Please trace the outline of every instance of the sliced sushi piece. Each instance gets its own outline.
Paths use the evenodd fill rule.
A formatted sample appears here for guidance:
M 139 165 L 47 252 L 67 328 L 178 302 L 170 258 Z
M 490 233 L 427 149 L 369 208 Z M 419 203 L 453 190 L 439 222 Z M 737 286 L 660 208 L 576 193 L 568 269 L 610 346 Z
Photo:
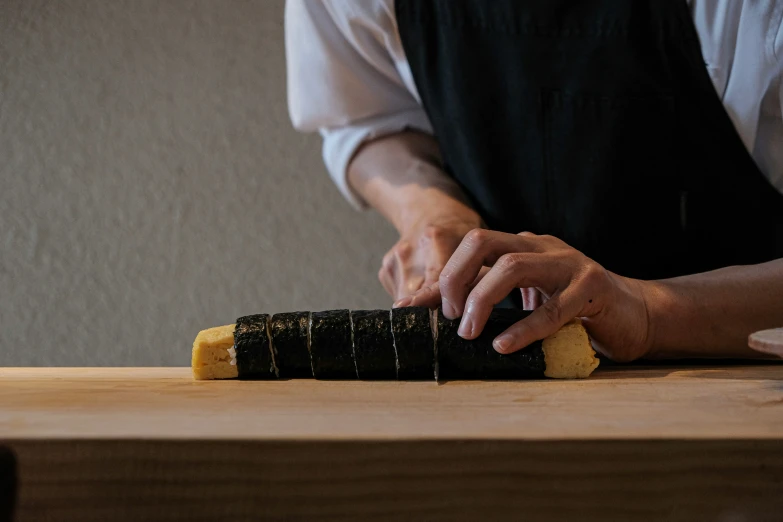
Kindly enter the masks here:
M 317 312 L 312 312 L 309 331 L 313 374 L 316 379 L 357 379 L 356 365 L 354 361 L 350 312 L 346 309 Z
M 403 307 L 391 309 L 392 334 L 398 362 L 398 380 L 433 380 L 435 373 L 435 348 L 433 330 L 431 326 L 430 311 L 427 307 Z
M 272 349 L 275 363 L 280 378 L 313 378 L 312 367 L 308 345 L 308 338 L 309 312 L 276 313 L 270 320 L 269 329 L 272 341 Z
M 513 324 L 527 316 L 530 312 L 514 309 L 494 309 L 480 336 L 473 340 L 465 340 L 457 334 L 460 319 L 451 320 L 444 317 L 442 311 L 438 310 L 438 363 L 440 380 L 466 380 L 470 379 L 493 380 L 543 378 L 546 366 L 542 345 L 540 341 L 512 354 L 501 354 L 494 350 L 492 343 L 497 336 Z
M 363 380 L 395 380 L 397 376 L 397 361 L 392 333 L 390 315 L 388 310 L 360 310 L 351 312 L 351 318 L 353 327 L 354 351 L 358 377 Z
M 234 347 L 236 354 L 236 364 L 239 378 L 266 379 L 273 379 L 277 378 L 270 342 L 268 326 L 270 316 L 266 314 L 257 314 L 238 318 L 234 335 Z

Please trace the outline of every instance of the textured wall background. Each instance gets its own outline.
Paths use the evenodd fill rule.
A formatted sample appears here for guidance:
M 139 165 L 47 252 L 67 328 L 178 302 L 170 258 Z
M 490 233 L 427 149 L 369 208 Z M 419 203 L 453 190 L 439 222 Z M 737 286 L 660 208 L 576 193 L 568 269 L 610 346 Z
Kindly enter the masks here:
M 0 343 L 0 365 L 188 365 L 191 341 L 200 328 L 232 322 L 238 315 L 263 311 L 391 306 L 375 275 L 383 253 L 396 237 L 378 215 L 354 213 L 332 185 L 320 160 L 320 139 L 292 131 L 286 110 L 282 0 L 111 0 L 0 0 Z

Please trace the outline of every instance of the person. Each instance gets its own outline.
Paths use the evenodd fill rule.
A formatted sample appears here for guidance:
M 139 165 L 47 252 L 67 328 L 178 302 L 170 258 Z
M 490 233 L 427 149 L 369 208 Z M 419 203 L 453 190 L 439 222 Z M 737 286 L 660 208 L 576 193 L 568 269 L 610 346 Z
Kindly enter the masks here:
M 358 209 L 374 207 L 398 229 L 401 238 L 384 257 L 378 278 L 398 306 L 440 306 L 448 318 L 461 318 L 459 334 L 470 340 L 480 333 L 492 309 L 509 302 L 535 311 L 493 340 L 496 351 L 509 354 L 551 334 L 568 321 L 580 316 L 600 352 L 615 361 L 688 357 L 761 357 L 747 345 L 748 333 L 783 324 L 783 2 L 718 0 L 593 0 L 582 2 L 555 0 L 287 0 L 285 19 L 289 113 L 296 130 L 322 133 L 324 162 L 345 197 Z

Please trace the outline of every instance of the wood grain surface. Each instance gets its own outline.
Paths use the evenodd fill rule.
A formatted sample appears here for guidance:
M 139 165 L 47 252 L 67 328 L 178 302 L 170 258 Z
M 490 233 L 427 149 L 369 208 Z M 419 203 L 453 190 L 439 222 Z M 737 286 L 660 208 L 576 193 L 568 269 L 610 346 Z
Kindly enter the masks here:
M 585 381 L 407 383 L 191 381 L 188 369 L 0 369 L 0 442 L 15 452 L 19 474 L 17 522 L 47 520 L 555 520 L 689 520 L 733 521 L 780 520 L 783 509 L 783 365 L 604 368 Z

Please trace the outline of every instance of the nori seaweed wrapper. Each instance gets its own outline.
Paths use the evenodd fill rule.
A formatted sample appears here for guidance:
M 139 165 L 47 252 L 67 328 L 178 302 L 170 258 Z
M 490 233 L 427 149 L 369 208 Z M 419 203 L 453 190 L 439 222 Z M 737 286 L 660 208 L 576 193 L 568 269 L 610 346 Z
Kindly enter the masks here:
M 318 312 L 313 312 L 311 316 L 310 339 L 310 349 L 312 361 L 313 374 L 316 379 L 357 379 L 356 365 L 354 361 L 349 311 L 344 309 Z
M 351 311 L 353 327 L 354 348 L 358 377 L 363 380 L 395 380 L 397 376 L 397 361 L 391 327 L 391 322 L 389 310 Z
M 313 374 L 308 346 L 308 330 L 309 312 L 276 313 L 270 320 L 270 332 L 272 339 L 272 345 L 279 378 L 312 378 Z
M 544 378 L 545 362 L 541 341 L 536 342 L 525 348 L 511 354 L 500 354 L 492 347 L 492 341 L 510 326 L 527 316 L 530 312 L 517 309 L 494 309 L 480 336 L 473 340 L 464 340 L 457 333 L 461 319 L 449 320 L 444 317 L 441 310 L 438 310 L 438 356 L 440 380 L 470 379 L 477 380 L 506 380 L 540 378 Z
M 425 307 L 402 307 L 393 309 L 391 315 L 392 327 L 398 362 L 398 379 L 403 380 L 433 380 L 435 372 L 435 356 L 433 335 L 430 320 L 430 310 Z
M 256 314 L 237 318 L 234 336 L 238 374 L 239 378 L 268 379 L 275 379 L 276 375 L 274 369 L 267 330 L 268 314 Z

